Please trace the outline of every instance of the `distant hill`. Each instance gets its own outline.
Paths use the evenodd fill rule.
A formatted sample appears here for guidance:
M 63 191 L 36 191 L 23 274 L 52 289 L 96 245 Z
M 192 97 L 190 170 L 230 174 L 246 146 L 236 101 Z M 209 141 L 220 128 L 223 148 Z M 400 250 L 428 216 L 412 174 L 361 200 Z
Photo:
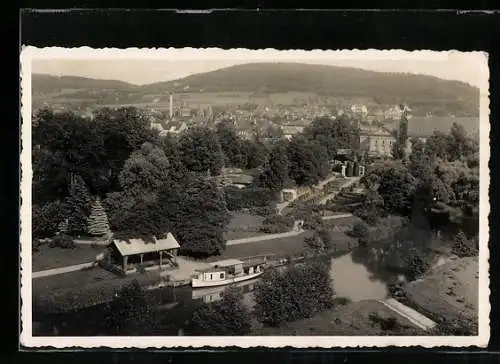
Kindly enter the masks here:
M 112 80 L 104 80 L 81 77 L 69 76 L 60 76 L 62 77 L 42 74 L 32 74 L 32 88 L 34 93 L 63 93 L 67 90 L 115 90 L 125 90 L 137 88 L 137 86 L 122 81 Z
M 73 103 L 79 98 L 91 102 L 95 100 L 106 103 L 143 103 L 159 95 L 165 95 L 170 92 L 195 94 L 225 92 L 267 94 L 293 92 L 305 92 L 344 100 L 369 99 L 373 104 L 392 105 L 407 102 L 416 114 L 424 115 L 428 112 L 437 115 L 477 116 L 479 111 L 479 89 L 462 82 L 444 80 L 430 76 L 396 73 L 382 73 L 352 68 L 294 63 L 254 63 L 234 66 L 210 72 L 193 75 L 177 80 L 137 86 L 120 81 L 108 80 L 100 80 L 67 76 L 59 77 L 44 75 L 32 75 L 33 94 L 41 102 L 49 100 L 53 102 L 62 101 Z
M 294 63 L 252 63 L 234 66 L 210 72 L 193 75 L 178 80 L 153 84 L 142 86 L 150 92 L 154 93 L 167 90 L 176 91 L 185 90 L 187 85 L 191 91 L 202 89 L 206 92 L 220 92 L 227 91 L 277 93 L 291 91 L 314 92 L 319 94 L 346 98 L 365 97 L 373 98 L 378 104 L 394 104 L 402 102 L 406 102 L 414 108 L 434 109 L 436 104 L 452 113 L 475 115 L 479 111 L 479 89 L 462 82 L 445 80 L 430 76 L 398 73 L 382 73 L 352 68 Z

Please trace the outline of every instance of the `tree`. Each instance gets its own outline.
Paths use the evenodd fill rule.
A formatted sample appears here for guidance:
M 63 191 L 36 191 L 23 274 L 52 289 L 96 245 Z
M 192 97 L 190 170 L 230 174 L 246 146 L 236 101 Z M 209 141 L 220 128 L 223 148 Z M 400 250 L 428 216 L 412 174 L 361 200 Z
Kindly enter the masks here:
M 304 135 L 307 139 L 316 141 L 326 149 L 329 160 L 335 158 L 338 149 L 358 149 L 359 145 L 359 129 L 355 120 L 350 119 L 347 115 L 342 115 L 335 119 L 327 117 L 321 117 L 314 120 L 304 131 Z
M 289 144 L 287 153 L 289 162 L 289 177 L 295 181 L 297 185 L 302 186 L 306 185 L 309 186 L 316 184 L 322 179 L 326 178 L 329 173 L 329 165 L 327 152 L 323 146 L 316 142 L 308 140 L 304 137 L 299 136 L 292 139 Z
M 205 127 L 192 127 L 185 132 L 180 138 L 179 143 L 179 150 L 182 162 L 188 170 L 195 172 L 202 173 L 210 172 L 210 174 L 215 176 L 220 174 L 223 163 L 224 156 L 219 141 L 215 132 Z
M 357 238 L 360 246 L 365 246 L 367 245 L 369 241 L 370 231 L 366 224 L 362 222 L 355 222 L 353 226 L 351 231 L 350 231 L 349 235 L 355 238 Z
M 103 207 L 101 203 L 99 196 L 95 201 L 92 207 L 88 221 L 88 231 L 91 235 L 98 236 L 109 236 L 111 233 L 108 218 L 106 212 Z
M 267 157 L 268 151 L 265 145 L 259 141 L 243 140 L 241 143 L 241 147 L 242 155 L 244 156 L 245 164 L 244 168 L 248 169 L 252 169 L 263 166 L 265 162 Z
M 335 244 L 333 239 L 328 229 L 320 227 L 315 230 L 313 237 L 306 237 L 304 240 L 306 247 L 316 254 L 321 254 L 330 252 L 335 250 Z
M 278 326 L 287 321 L 292 321 L 310 317 L 315 313 L 332 307 L 334 292 L 332 286 L 332 279 L 330 275 L 328 263 L 318 259 L 314 259 L 299 267 L 289 267 L 283 272 L 279 272 L 275 270 L 268 271 L 257 285 L 254 294 L 256 304 L 255 308 L 256 316 L 265 324 L 273 326 Z
M 274 146 L 270 153 L 269 158 L 264 167 L 264 170 L 259 177 L 259 182 L 261 186 L 266 187 L 272 190 L 277 191 L 282 189 L 286 183 L 288 178 L 288 171 L 289 163 L 287 155 L 287 146 L 286 142 L 281 142 Z
M 454 238 L 454 244 L 452 249 L 452 253 L 460 257 L 469 257 L 474 256 L 478 254 L 478 241 L 473 239 L 468 239 L 463 231 L 459 231 Z
M 32 232 L 34 237 L 43 238 L 55 236 L 54 235 L 58 232 L 59 224 L 67 218 L 68 207 L 64 201 L 56 200 L 42 205 L 33 204 L 32 209 L 32 218 L 33 222 L 32 227 L 33 231 Z
M 159 189 L 168 182 L 170 164 L 168 159 L 162 149 L 146 141 L 139 149 L 131 153 L 130 157 L 125 162 L 119 177 L 120 184 L 124 190 L 131 191 L 135 191 L 139 194 Z
M 114 299 L 110 303 L 108 307 L 109 315 L 107 319 L 107 326 L 113 334 L 121 336 L 152 335 L 151 334 L 155 327 L 155 313 L 153 308 L 144 291 L 136 279 L 130 284 L 125 286 L 116 294 Z
M 205 304 L 194 312 L 190 324 L 190 333 L 197 336 L 210 335 L 216 335 L 220 336 L 229 335 L 233 335 L 242 336 L 249 333 L 251 328 L 251 316 L 249 311 L 242 302 L 242 294 L 237 288 L 229 287 L 224 292 L 223 300 L 217 302 Z
M 417 162 L 423 160 L 425 155 L 425 143 L 419 138 L 412 138 L 411 141 L 411 152 L 409 156 L 410 161 L 413 162 Z
M 473 152 L 473 144 L 472 140 L 467 133 L 463 125 L 454 122 L 450 128 L 450 132 L 448 138 L 448 155 L 451 160 L 456 160 L 471 155 Z
M 224 233 L 230 217 L 222 192 L 217 186 L 213 179 L 208 180 L 197 175 L 189 174 L 183 182 L 169 187 L 160 195 L 158 206 L 166 206 L 163 216 L 171 222 L 171 229 L 178 239 L 181 246 L 181 251 L 185 254 L 196 256 L 207 256 L 219 254 L 225 249 L 225 242 Z
M 246 165 L 246 155 L 244 154 L 242 142 L 241 138 L 237 134 L 236 129 L 233 123 L 229 120 L 225 120 L 217 124 L 216 130 L 217 136 L 222 150 L 229 164 L 235 167 L 241 167 Z
M 90 211 L 92 203 L 90 195 L 85 182 L 81 176 L 75 175 L 70 188 L 70 196 L 66 199 L 66 204 L 68 207 L 68 217 L 69 221 L 68 232 L 70 234 L 78 234 L 87 232 L 87 221 Z
M 413 195 L 416 187 L 417 181 L 406 168 L 397 168 L 393 167 L 382 171 L 382 173 L 379 186 L 377 191 L 384 201 L 384 206 L 387 211 L 401 214 L 405 216 L 409 214 L 412 210 Z
M 380 218 L 385 217 L 387 214 L 384 208 L 384 201 L 382 197 L 375 191 L 369 190 L 363 197 L 361 202 L 358 208 L 354 211 L 354 215 L 360 218 L 370 225 L 376 224 Z
M 438 131 L 435 131 L 433 135 L 427 139 L 426 144 L 425 150 L 425 154 L 428 155 L 432 159 L 436 158 L 440 158 L 444 160 L 449 160 L 448 152 L 449 150 L 448 146 L 448 142 L 449 138 L 446 134 Z

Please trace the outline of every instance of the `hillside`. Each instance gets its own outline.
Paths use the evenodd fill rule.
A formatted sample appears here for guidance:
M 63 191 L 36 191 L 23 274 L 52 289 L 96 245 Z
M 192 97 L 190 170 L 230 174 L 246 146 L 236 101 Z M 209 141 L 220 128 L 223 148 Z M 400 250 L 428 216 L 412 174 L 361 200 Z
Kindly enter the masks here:
M 119 81 L 90 79 L 70 76 L 59 77 L 43 75 L 33 75 L 33 94 L 37 102 L 77 104 L 80 100 L 89 104 L 149 104 L 156 99 L 168 99 L 168 93 L 173 92 L 184 97 L 187 103 L 193 102 L 199 104 L 208 103 L 215 105 L 224 103 L 224 97 L 239 93 L 240 99 L 234 98 L 233 102 L 242 104 L 250 98 L 267 98 L 268 94 L 305 93 L 323 98 L 339 100 L 346 103 L 352 103 L 367 100 L 369 105 L 392 105 L 405 102 L 411 106 L 415 114 L 424 115 L 429 112 L 435 115 L 477 116 L 479 108 L 479 89 L 458 81 L 449 81 L 430 76 L 395 73 L 382 73 L 351 68 L 293 63 L 254 63 L 234 66 L 210 72 L 193 75 L 177 80 L 138 86 Z M 287 104 L 293 105 L 293 100 Z
M 121 90 L 132 89 L 138 87 L 122 81 L 112 80 L 104 80 L 70 76 L 63 76 L 59 77 L 50 75 L 40 74 L 32 74 L 32 89 L 35 94 L 46 93 L 44 94 L 58 93 L 62 93 L 70 91 L 85 90 Z
M 348 98 L 371 97 L 379 104 L 391 104 L 406 102 L 418 108 L 433 108 L 436 104 L 458 114 L 475 114 L 479 108 L 479 89 L 462 82 L 444 80 L 430 76 L 395 73 L 382 73 L 351 68 L 293 63 L 253 63 L 234 66 L 210 72 L 190 76 L 174 81 L 151 84 L 142 87 L 149 92 L 156 93 L 166 90 L 177 91 L 184 90 L 187 85 L 191 91 L 218 92 L 251 92 L 278 93 L 290 91 L 309 92 L 336 97 Z

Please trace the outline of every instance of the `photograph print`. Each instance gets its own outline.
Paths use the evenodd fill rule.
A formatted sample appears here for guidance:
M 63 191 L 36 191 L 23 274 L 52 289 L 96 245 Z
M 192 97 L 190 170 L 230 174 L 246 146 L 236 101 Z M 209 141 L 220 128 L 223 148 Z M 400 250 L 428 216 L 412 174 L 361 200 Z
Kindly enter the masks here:
M 489 132 L 488 55 L 480 52 L 384 51 L 308 51 L 193 49 L 102 49 L 25 47 L 21 54 L 22 131 L 21 230 L 21 344 L 26 347 L 255 347 L 455 346 L 487 346 L 489 336 L 488 218 L 489 214 Z

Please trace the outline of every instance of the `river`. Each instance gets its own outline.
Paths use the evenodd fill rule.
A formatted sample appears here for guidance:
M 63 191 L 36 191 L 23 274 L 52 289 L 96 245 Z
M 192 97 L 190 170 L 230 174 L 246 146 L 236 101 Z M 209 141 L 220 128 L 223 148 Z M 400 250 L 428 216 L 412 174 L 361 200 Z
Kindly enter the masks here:
M 385 299 L 388 295 L 388 284 L 398 278 L 397 274 L 392 273 L 378 269 L 375 271 L 372 265 L 359 262 L 359 258 L 354 252 L 331 258 L 331 275 L 333 279 L 333 287 L 337 297 L 347 298 L 354 302 L 371 299 Z M 152 296 L 161 319 L 162 332 L 157 335 L 177 335 L 182 331 L 194 310 L 204 303 L 213 302 L 221 299 L 221 293 L 228 287 L 218 287 L 193 290 L 189 287 L 170 288 L 168 287 L 147 292 Z M 104 323 L 108 314 L 107 305 L 100 305 L 72 312 L 53 314 L 46 314 L 34 313 L 35 322 L 33 335 L 46 336 L 52 335 L 71 336 L 92 336 L 107 335 Z M 243 292 L 244 302 L 250 308 L 254 305 L 252 292 L 259 279 L 250 281 L 238 283 Z

